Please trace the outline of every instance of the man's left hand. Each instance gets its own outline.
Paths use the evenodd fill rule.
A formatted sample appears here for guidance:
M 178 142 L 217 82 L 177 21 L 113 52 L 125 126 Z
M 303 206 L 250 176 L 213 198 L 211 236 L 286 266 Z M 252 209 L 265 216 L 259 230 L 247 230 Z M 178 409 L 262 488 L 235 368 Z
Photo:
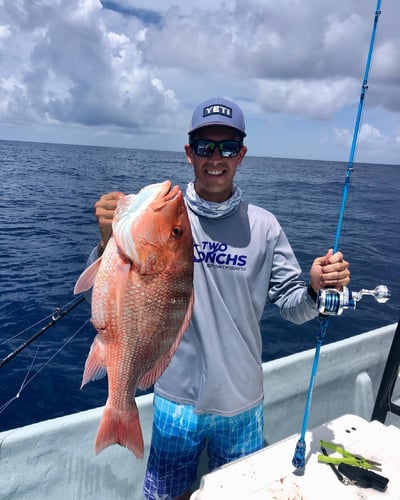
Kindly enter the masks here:
M 321 289 L 328 288 L 334 288 L 340 290 L 350 282 L 349 262 L 345 261 L 342 253 L 340 252 L 333 253 L 333 249 L 329 249 L 325 256 L 316 258 L 313 263 L 310 270 L 310 281 L 312 287 L 316 293 Z

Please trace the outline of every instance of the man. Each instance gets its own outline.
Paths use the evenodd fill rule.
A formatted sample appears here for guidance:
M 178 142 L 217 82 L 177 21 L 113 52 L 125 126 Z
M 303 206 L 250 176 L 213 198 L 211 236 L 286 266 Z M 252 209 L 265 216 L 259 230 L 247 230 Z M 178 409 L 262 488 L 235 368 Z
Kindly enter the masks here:
M 187 159 L 194 169 L 194 181 L 187 186 L 186 199 L 193 236 L 195 265 L 194 276 L 195 305 L 192 320 L 171 363 L 155 385 L 153 436 L 144 487 L 145 497 L 149 499 L 189 499 L 201 450 L 207 444 L 210 470 L 263 447 L 264 418 L 261 358 L 262 344 L 259 323 L 267 299 L 279 307 L 283 317 L 295 323 L 302 323 L 317 316 L 315 302 L 318 290 L 328 287 L 340 288 L 348 284 L 350 275 L 347 263 L 340 252 L 333 255 L 330 249 L 325 256 L 315 259 L 311 267 L 309 285 L 300 279 L 301 270 L 285 235 L 276 218 L 268 211 L 242 201 L 240 188 L 234 185 L 234 177 L 247 152 L 243 140 L 246 135 L 243 114 L 237 104 L 222 98 L 214 98 L 199 104 L 194 111 L 185 150 Z M 116 203 L 123 193 L 108 193 L 95 204 L 101 237 L 97 253 L 103 251 L 111 235 L 111 222 Z

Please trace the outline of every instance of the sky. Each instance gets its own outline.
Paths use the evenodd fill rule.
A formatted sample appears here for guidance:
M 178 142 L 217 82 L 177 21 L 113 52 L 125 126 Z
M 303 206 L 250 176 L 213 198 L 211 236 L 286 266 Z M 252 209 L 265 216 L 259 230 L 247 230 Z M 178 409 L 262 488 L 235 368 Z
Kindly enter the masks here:
M 234 100 L 245 112 L 248 154 L 258 156 L 348 161 L 355 125 L 377 0 L 230 0 L 0 0 L 0 139 L 182 151 L 193 109 L 202 100 L 218 96 Z M 400 0 L 382 0 L 372 61 L 355 157 L 356 162 L 400 164 Z

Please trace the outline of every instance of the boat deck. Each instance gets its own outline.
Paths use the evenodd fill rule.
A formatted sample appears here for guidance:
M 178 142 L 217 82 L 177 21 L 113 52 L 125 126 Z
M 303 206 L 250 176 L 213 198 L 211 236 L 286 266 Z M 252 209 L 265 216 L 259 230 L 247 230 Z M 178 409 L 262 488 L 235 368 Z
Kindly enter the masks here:
M 381 499 L 400 500 L 400 429 L 394 426 L 386 426 L 377 421 L 369 422 L 357 416 L 346 415 L 306 432 L 306 466 L 300 475 L 291 463 L 298 437 L 297 435 L 270 446 L 265 449 L 225 466 L 202 478 L 200 489 L 191 495 L 191 500 L 264 500 L 268 499 L 313 500 L 323 499 L 328 500 L 373 500 Z M 382 470 L 379 475 L 390 478 L 386 490 L 382 492 L 370 488 L 362 489 L 356 486 L 342 484 L 327 464 L 319 463 L 317 457 L 320 452 L 320 440 L 341 444 L 347 451 L 358 454 L 380 463 Z

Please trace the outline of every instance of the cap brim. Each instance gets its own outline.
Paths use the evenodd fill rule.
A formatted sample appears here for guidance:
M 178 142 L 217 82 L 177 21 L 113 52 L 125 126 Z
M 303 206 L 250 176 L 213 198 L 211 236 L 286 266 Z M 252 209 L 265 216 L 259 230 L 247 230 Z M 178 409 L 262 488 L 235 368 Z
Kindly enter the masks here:
M 208 122 L 210 123 L 205 123 L 194 128 L 187 133 L 190 135 L 196 132 L 196 131 L 209 126 L 220 126 L 233 129 L 234 131 L 239 133 L 243 138 L 246 137 L 247 134 L 240 129 L 231 125 L 227 125 L 226 123 L 216 122 Z

